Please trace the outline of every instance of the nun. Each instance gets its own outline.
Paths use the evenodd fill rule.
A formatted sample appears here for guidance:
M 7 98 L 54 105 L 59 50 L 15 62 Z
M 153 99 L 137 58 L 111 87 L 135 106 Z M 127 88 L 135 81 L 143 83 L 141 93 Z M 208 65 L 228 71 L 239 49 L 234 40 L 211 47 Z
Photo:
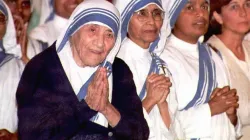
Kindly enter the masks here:
M 18 113 L 18 134 L 20 139 L 35 139 L 39 140 L 50 139 L 75 139 L 88 140 L 92 139 L 99 140 L 107 139 L 122 140 L 144 140 L 148 138 L 149 130 L 146 121 L 143 116 L 142 105 L 139 98 L 136 93 L 135 85 L 132 81 L 132 74 L 127 66 L 121 59 L 115 58 L 120 46 L 120 18 L 118 10 L 108 1 L 92 0 L 86 0 L 77 7 L 70 18 L 67 26 L 54 44 L 43 52 L 35 57 L 29 62 L 24 71 L 17 91 Z
M 238 106 L 238 97 L 235 89 L 230 89 L 227 74 L 221 58 L 210 48 L 205 44 L 198 41 L 200 37 L 204 35 L 207 31 L 209 20 L 209 0 L 170 0 L 169 13 L 170 25 L 173 30 L 171 35 L 168 40 L 164 51 L 160 57 L 167 62 L 175 84 L 176 93 L 178 104 L 178 111 L 176 117 L 180 122 L 180 131 L 183 131 L 184 135 L 178 139 L 222 140 L 235 140 L 240 134 L 240 123 L 238 119 L 236 110 Z
M 16 44 L 16 38 L 14 24 L 12 16 L 10 10 L 8 9 L 6 4 L 2 1 L 0 1 L 0 139 L 5 139 L 16 138 L 17 124 L 18 119 L 17 118 L 17 113 L 16 98 L 15 94 L 17 89 L 18 83 L 20 79 L 22 71 L 24 67 L 22 60 L 20 60 L 18 56 L 20 55 L 17 50 L 20 46 Z
M 175 135 L 173 129 L 174 116 L 176 109 L 176 105 L 177 105 L 175 97 L 174 90 L 170 88 L 172 84 L 170 78 L 171 76 L 167 68 L 167 64 L 158 57 L 164 49 L 167 37 L 170 33 L 170 28 L 168 20 L 168 14 L 164 12 L 161 1 L 157 0 L 117 0 L 113 2 L 120 12 L 122 20 L 122 30 L 121 28 L 122 43 L 121 48 L 117 56 L 127 63 L 133 75 L 133 80 L 136 86 L 137 93 L 141 100 L 143 106 L 144 116 L 150 128 L 150 133 L 149 140 L 163 140 L 167 139 L 169 140 L 174 139 Z
M 27 51 L 28 58 L 32 58 L 53 44 L 67 24 L 70 16 L 76 7 L 78 5 L 77 0 L 44 0 L 42 3 L 42 14 L 41 20 L 46 19 L 44 24 L 42 24 L 32 30 L 29 34 L 29 39 Z

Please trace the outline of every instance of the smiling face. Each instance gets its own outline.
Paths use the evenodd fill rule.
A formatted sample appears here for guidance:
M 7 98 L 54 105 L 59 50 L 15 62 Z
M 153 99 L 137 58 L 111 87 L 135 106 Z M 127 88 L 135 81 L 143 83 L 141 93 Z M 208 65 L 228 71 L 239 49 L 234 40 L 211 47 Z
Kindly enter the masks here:
M 249 31 L 250 27 L 250 0 L 231 0 L 230 3 L 222 7 L 221 8 L 221 12 L 220 14 L 216 13 L 214 13 L 214 17 L 218 23 L 220 23 L 222 26 L 222 32 L 229 32 L 243 35 Z
M 179 38 L 187 42 L 192 43 L 196 43 L 198 40 L 200 36 L 204 35 L 207 31 L 209 23 L 209 5 L 207 1 L 205 0 L 189 0 L 182 10 L 178 18 L 177 19 L 175 26 L 173 30 L 173 34 Z
M 128 30 L 128 34 L 130 39 L 138 45 L 143 48 L 147 49 L 149 46 L 149 44 L 155 41 L 159 35 L 159 33 L 163 23 L 163 19 L 157 20 L 155 20 L 155 17 L 158 16 L 163 16 L 158 14 L 162 14 L 162 12 L 157 5 L 153 4 L 151 4 L 146 7 L 133 15 L 130 20 Z M 141 16 L 144 19 L 142 20 L 141 21 Z M 151 14 L 153 13 L 154 15 Z
M 78 66 L 84 67 L 87 66 L 94 67 L 102 63 L 109 53 L 114 46 L 115 42 L 115 38 L 114 34 L 111 29 L 107 27 L 95 24 L 87 24 L 89 25 L 85 25 L 74 34 L 70 39 L 73 56 Z

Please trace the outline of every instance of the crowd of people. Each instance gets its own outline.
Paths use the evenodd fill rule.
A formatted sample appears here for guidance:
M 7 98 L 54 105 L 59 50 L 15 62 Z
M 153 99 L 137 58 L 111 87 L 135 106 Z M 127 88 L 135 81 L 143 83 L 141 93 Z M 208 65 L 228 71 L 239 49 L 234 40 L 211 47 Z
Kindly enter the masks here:
M 59 140 L 63 139 L 82 140 L 250 140 L 250 15 L 250 0 L 244 0 L 0 0 L 0 140 Z

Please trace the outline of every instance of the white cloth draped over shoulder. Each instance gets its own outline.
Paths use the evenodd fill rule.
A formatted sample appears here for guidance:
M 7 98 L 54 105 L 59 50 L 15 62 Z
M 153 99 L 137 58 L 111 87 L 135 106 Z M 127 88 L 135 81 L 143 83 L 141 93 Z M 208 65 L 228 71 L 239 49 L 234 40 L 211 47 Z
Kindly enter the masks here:
M 121 48 L 117 56 L 126 62 L 133 74 L 133 79 L 135 83 L 138 96 L 143 100 L 146 96 L 145 83 L 147 77 L 149 73 L 150 69 L 152 69 L 152 63 L 153 59 L 152 54 L 156 55 L 157 57 L 161 54 L 164 49 L 165 44 L 168 36 L 171 32 L 168 19 L 168 13 L 165 13 L 163 24 L 158 38 L 154 43 L 153 41 L 148 49 L 144 49 L 132 41 L 127 37 L 128 28 L 130 19 L 135 11 L 137 11 L 151 4 L 156 4 L 159 8 L 163 9 L 162 4 L 160 0 L 113 0 L 114 5 L 117 7 L 121 14 L 122 26 L 121 32 L 122 36 L 122 43 Z M 169 139 L 167 140 L 175 139 L 175 134 L 173 130 L 174 125 L 172 121 L 171 125 L 169 130 L 163 121 L 157 105 L 153 107 L 150 113 L 149 113 L 143 108 L 145 120 L 146 119 L 150 129 L 150 133 L 149 140 L 158 140 Z M 173 121 L 175 114 L 176 110 L 176 100 L 175 93 L 171 92 L 167 99 L 169 106 L 169 112 Z M 162 66 L 167 73 L 166 76 L 170 76 L 167 69 L 166 70 L 167 65 L 159 59 L 162 64 Z M 159 71 L 153 71 L 159 74 L 164 74 L 162 69 L 158 64 Z M 174 91 L 172 88 L 171 91 Z
M 111 67 L 117 53 L 120 47 L 121 42 L 120 31 L 120 15 L 117 9 L 110 3 L 104 0 L 85 0 L 76 8 L 71 16 L 67 25 L 62 32 L 56 42 L 56 46 L 61 63 L 68 78 L 79 100 L 85 99 L 86 94 L 86 90 L 89 83 L 93 75 L 98 67 L 103 67 L 107 68 L 108 72 L 109 90 L 109 99 L 111 102 L 112 96 L 112 71 Z M 78 66 L 74 60 L 72 54 L 69 41 L 69 38 L 82 27 L 87 24 L 95 24 L 105 26 L 112 30 L 116 37 L 116 42 L 113 48 L 110 52 L 106 58 L 103 63 L 98 66 L 94 67 L 85 67 L 83 68 Z M 107 127 L 108 123 L 105 117 L 100 112 L 96 116 L 91 119 L 92 121 L 105 127 Z
M 242 45 L 244 50 L 245 56 L 245 61 L 242 61 L 237 58 L 230 49 L 228 49 L 225 45 L 218 37 L 214 35 L 214 36 L 210 37 L 210 39 L 206 42 L 209 43 L 213 47 L 219 51 L 222 57 L 222 59 L 224 63 L 225 64 L 229 74 L 230 83 L 230 87 L 233 88 L 237 89 L 237 93 L 239 97 L 239 105 L 238 112 L 241 123 L 242 121 L 243 131 L 243 135 L 242 140 L 246 140 L 250 139 L 250 134 L 249 136 L 250 128 L 250 77 L 250 50 L 249 45 L 250 47 L 250 42 L 248 41 L 243 41 Z
M 16 45 L 16 40 L 14 24 L 11 14 L 11 13 L 6 4 L 2 1 L 0 1 L 0 12 L 1 12 L 7 17 L 6 26 L 6 32 L 3 38 L 3 40 L 0 40 L 0 129 L 6 129 L 12 133 L 16 132 L 17 128 L 17 124 L 18 120 L 17 115 L 16 96 L 16 92 L 17 88 L 24 66 L 24 65 L 21 60 L 17 57 L 19 54 L 17 50 L 19 50 L 18 47 L 21 47 Z

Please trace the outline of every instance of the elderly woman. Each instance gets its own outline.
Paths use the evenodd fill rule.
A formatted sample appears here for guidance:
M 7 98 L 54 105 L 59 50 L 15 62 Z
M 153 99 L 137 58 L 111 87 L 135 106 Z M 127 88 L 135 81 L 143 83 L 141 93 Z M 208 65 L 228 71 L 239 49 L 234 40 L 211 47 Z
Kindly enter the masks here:
M 20 79 L 23 68 L 24 67 L 22 62 L 19 58 L 15 57 L 14 53 L 17 47 L 20 47 L 16 45 L 16 40 L 14 24 L 10 10 L 7 7 L 3 1 L 0 1 L 0 57 L 0 111 L 0 139 L 9 139 L 16 136 L 14 133 L 16 133 L 17 129 L 17 110 L 15 93 Z
M 215 30 L 220 31 L 209 38 L 208 43 L 221 54 L 222 59 L 227 68 L 230 81 L 230 86 L 236 89 L 239 96 L 239 106 L 238 113 L 241 121 L 243 125 L 243 140 L 249 140 L 250 138 L 250 86 L 250 47 L 250 42 L 244 41 L 244 37 L 246 33 L 250 30 L 250 1 L 246 0 L 211 0 L 211 30 Z
M 240 124 L 238 120 L 237 121 L 236 109 L 238 105 L 238 99 L 235 88 L 230 90 L 227 76 L 225 68 L 219 56 L 210 48 L 206 44 L 202 44 L 197 40 L 206 33 L 209 23 L 209 0 L 172 0 L 169 7 L 170 21 L 170 25 L 173 29 L 165 48 L 164 52 L 162 53 L 161 58 L 167 62 L 169 69 L 172 74 L 173 80 L 175 84 L 176 93 L 178 104 L 178 110 L 176 118 L 180 121 L 180 127 L 184 134 L 180 139 L 221 140 L 235 140 L 238 135 L 239 137 Z
M 30 61 L 25 69 L 18 88 L 17 94 L 19 123 L 18 124 L 18 134 L 21 139 L 79 139 L 83 140 L 96 139 L 109 139 L 126 140 L 130 139 L 143 140 L 148 138 L 149 133 L 148 127 L 143 115 L 141 102 L 136 93 L 135 84 L 131 82 L 132 75 L 129 69 L 123 61 L 119 59 L 114 59 L 120 45 L 120 24 L 119 13 L 115 7 L 110 3 L 106 1 L 92 0 L 86 0 L 77 7 L 70 18 L 69 23 L 56 42 L 50 47 Z M 114 65 L 110 64 L 114 61 Z
M 162 140 L 169 139 L 173 139 L 174 135 L 168 130 L 172 128 L 171 120 L 172 121 L 175 111 L 175 97 L 173 93 L 169 95 L 171 84 L 165 62 L 158 57 L 164 48 L 167 37 L 170 32 L 168 24 L 168 19 L 162 7 L 161 1 L 155 0 L 118 0 L 113 2 L 122 15 L 122 45 L 117 57 L 118 57 L 125 61 L 128 65 L 133 74 L 133 79 L 135 83 L 138 96 L 139 96 L 142 102 L 144 111 L 144 115 L 150 128 L 150 135 L 149 139 Z

